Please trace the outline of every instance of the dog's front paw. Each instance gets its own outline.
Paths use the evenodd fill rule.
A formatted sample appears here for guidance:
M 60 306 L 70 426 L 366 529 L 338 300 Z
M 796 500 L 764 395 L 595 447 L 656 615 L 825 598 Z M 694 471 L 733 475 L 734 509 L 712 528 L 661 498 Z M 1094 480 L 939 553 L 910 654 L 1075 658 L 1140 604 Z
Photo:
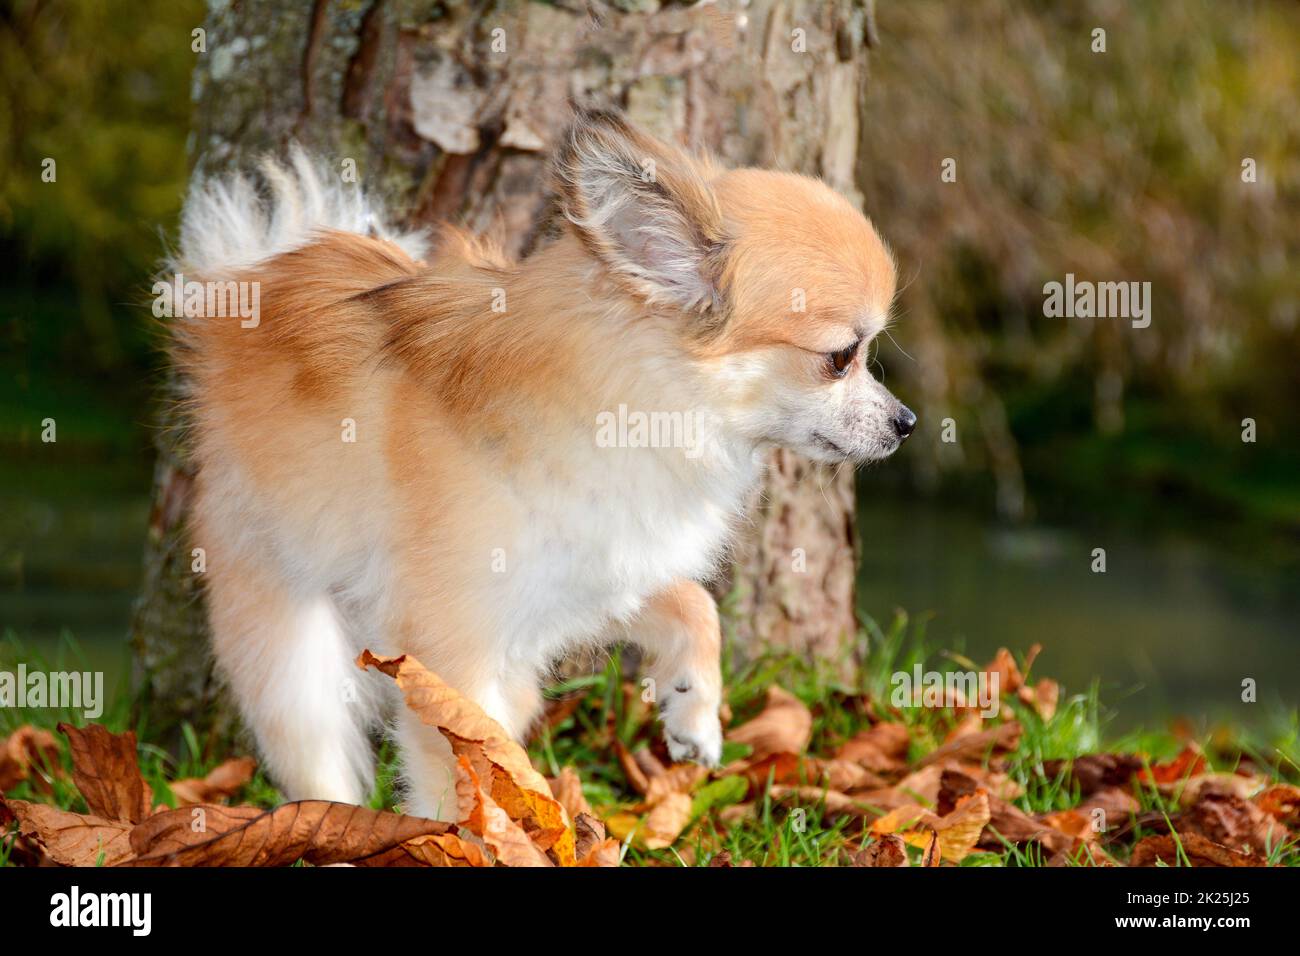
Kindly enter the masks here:
M 674 762 L 691 761 L 710 767 L 717 767 L 721 761 L 723 738 L 721 723 L 715 706 L 683 700 L 666 709 L 664 715 L 665 737 L 670 756 Z

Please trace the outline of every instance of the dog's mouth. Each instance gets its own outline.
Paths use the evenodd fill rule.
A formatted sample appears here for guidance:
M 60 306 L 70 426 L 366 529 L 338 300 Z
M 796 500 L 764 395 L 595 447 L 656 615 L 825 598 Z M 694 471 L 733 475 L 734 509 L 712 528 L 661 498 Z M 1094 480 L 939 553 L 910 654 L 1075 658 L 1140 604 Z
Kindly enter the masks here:
M 814 432 L 811 437 L 815 445 L 830 452 L 835 455 L 842 458 L 848 458 L 853 457 L 839 445 L 830 439 L 820 433 Z
M 813 445 L 841 460 L 848 460 L 854 458 L 854 455 L 819 432 L 813 432 Z

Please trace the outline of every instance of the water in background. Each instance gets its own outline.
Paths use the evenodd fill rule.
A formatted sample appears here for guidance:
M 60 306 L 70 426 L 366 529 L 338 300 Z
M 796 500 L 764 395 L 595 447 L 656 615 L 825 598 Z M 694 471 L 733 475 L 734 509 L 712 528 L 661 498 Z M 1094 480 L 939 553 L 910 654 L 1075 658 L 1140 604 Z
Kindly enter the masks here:
M 878 500 L 862 494 L 859 512 L 864 554 L 859 576 L 859 608 L 879 621 L 888 621 L 895 608 L 904 608 L 915 618 L 931 613 L 926 628 L 930 646 L 959 649 L 982 664 L 1002 645 L 1021 653 L 1037 642 L 1043 645 L 1036 672 L 1058 679 L 1069 692 L 1085 692 L 1097 678 L 1117 729 L 1180 715 L 1257 724 L 1280 707 L 1295 708 L 1300 680 L 1300 588 L 1261 556 L 1250 559 L 1215 548 L 1212 543 L 1179 536 L 1137 538 L 1120 534 L 1002 525 L 988 518 L 921 499 Z M 1257 681 L 1258 704 L 1241 702 L 1243 678 Z M 1092 573 L 1092 550 L 1101 546 L 1106 551 L 1106 573 Z

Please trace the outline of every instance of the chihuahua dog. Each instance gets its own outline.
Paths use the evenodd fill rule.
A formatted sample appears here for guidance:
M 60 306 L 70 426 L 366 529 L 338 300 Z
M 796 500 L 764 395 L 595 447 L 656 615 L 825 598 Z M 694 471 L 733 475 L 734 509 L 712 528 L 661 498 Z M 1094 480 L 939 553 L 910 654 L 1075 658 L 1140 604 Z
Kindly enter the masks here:
M 261 180 L 239 175 L 200 181 L 186 203 L 175 270 L 203 283 L 255 283 L 259 313 L 252 322 L 190 312 L 175 324 L 173 359 L 182 379 L 196 467 L 192 544 L 205 550 L 207 595 L 216 660 L 273 776 L 287 796 L 363 803 L 373 784 L 370 732 L 381 725 L 392 691 L 353 664 L 360 647 L 413 655 L 521 740 L 539 712 L 547 671 L 570 651 L 627 641 L 644 649 L 673 759 L 715 764 L 721 755 L 719 623 L 714 601 L 700 583 L 714 572 L 761 476 L 764 451 L 775 444 L 828 464 L 888 457 L 912 431 L 917 419 L 865 367 L 866 346 L 884 328 L 895 290 L 895 266 L 872 225 L 848 201 L 816 179 L 757 169 L 729 170 L 651 137 L 612 112 L 581 112 L 563 136 L 550 167 L 564 229 L 548 245 L 517 263 L 485 240 L 445 227 L 427 252 L 423 236 L 395 232 L 354 185 L 339 183 L 296 150 L 288 164 L 264 163 Z M 442 735 L 399 708 L 393 730 L 401 749 L 407 811 L 441 819 L 455 815 L 454 762 Z

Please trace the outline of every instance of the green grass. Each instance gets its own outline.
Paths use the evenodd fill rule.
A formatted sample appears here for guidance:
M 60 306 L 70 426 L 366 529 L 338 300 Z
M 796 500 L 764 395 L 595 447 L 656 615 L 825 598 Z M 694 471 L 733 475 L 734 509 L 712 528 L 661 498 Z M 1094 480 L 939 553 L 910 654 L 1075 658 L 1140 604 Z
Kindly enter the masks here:
M 880 717 L 905 723 L 912 734 L 911 761 L 939 745 L 952 725 L 951 711 L 914 707 L 886 713 L 879 702 L 887 701 L 891 675 L 920 663 L 928 669 L 976 666 L 959 655 L 937 654 L 927 647 L 923 624 L 899 615 L 885 629 L 868 620 L 858 638 L 869 649 L 868 664 L 851 684 L 840 679 L 838 661 L 772 652 L 747 661 L 729 653 L 724 660 L 728 704 L 735 724 L 759 712 L 768 686 L 776 682 L 803 700 L 813 712 L 811 754 L 830 755 L 839 744 Z M 859 820 L 823 817 L 816 806 L 796 811 L 763 793 L 744 820 L 723 823 L 726 809 L 746 798 L 742 778 L 727 777 L 702 783 L 693 793 L 695 821 L 671 849 L 651 851 L 625 845 L 626 864 L 670 866 L 706 865 L 721 851 L 759 866 L 843 866 L 849 854 L 870 842 Z M 551 698 L 581 697 L 577 709 L 554 728 L 541 731 L 529 747 L 535 764 L 549 776 L 570 765 L 578 771 L 588 800 L 603 817 L 634 805 L 641 799 L 630 787 L 614 755 L 614 735 L 631 751 L 654 745 L 662 731 L 649 706 L 641 704 L 638 684 L 622 671 L 619 655 L 611 655 L 600 672 L 571 679 L 549 689 Z M 1063 692 L 1055 715 L 1044 722 L 1032 708 L 1010 702 L 1023 731 L 1018 749 L 1008 756 L 1006 771 L 1025 791 L 1014 803 L 1030 814 L 1074 807 L 1080 798 L 1063 774 L 1051 775 L 1043 768 L 1046 761 L 1098 752 L 1142 752 L 1155 761 L 1173 757 L 1186 742 L 1165 731 L 1132 732 L 1112 739 L 1106 733 L 1107 713 L 1096 686 L 1071 694 Z M 183 727 L 180 746 L 170 751 L 155 744 L 149 726 L 132 722 L 129 696 L 116 693 L 99 722 L 115 732 L 134 728 L 140 741 L 141 770 L 160 803 L 175 805 L 167 781 L 205 774 L 229 754 L 205 754 L 193 727 Z M 1213 770 L 1232 771 L 1241 759 L 1250 759 L 1258 771 L 1293 782 L 1300 776 L 1297 744 L 1299 721 L 1294 711 L 1273 722 L 1267 730 L 1221 730 L 1202 741 Z M 971 853 L 963 866 L 1037 866 L 1046 863 L 1041 847 L 1006 845 L 1000 851 Z M 59 721 L 84 722 L 80 713 L 0 708 L 0 737 L 28 722 L 52 730 Z M 12 636 L 0 642 L 0 668 L 19 660 L 51 670 L 77 667 L 77 646 L 70 639 L 55 660 L 33 660 Z M 85 804 L 68 777 L 54 779 L 52 794 L 40 794 L 29 780 L 7 794 L 84 812 Z M 397 799 L 395 752 L 386 741 L 381 746 L 374 808 L 393 807 Z M 269 807 L 281 802 L 278 792 L 260 772 L 239 797 L 239 801 Z M 1172 815 L 1177 804 L 1151 787 L 1137 793 L 1142 810 Z M 1289 846 L 1271 848 L 1271 861 L 1300 866 L 1300 852 Z M 745 749 L 729 743 L 724 762 L 743 756 Z M 7 863 L 7 852 L 0 848 L 0 865 Z

